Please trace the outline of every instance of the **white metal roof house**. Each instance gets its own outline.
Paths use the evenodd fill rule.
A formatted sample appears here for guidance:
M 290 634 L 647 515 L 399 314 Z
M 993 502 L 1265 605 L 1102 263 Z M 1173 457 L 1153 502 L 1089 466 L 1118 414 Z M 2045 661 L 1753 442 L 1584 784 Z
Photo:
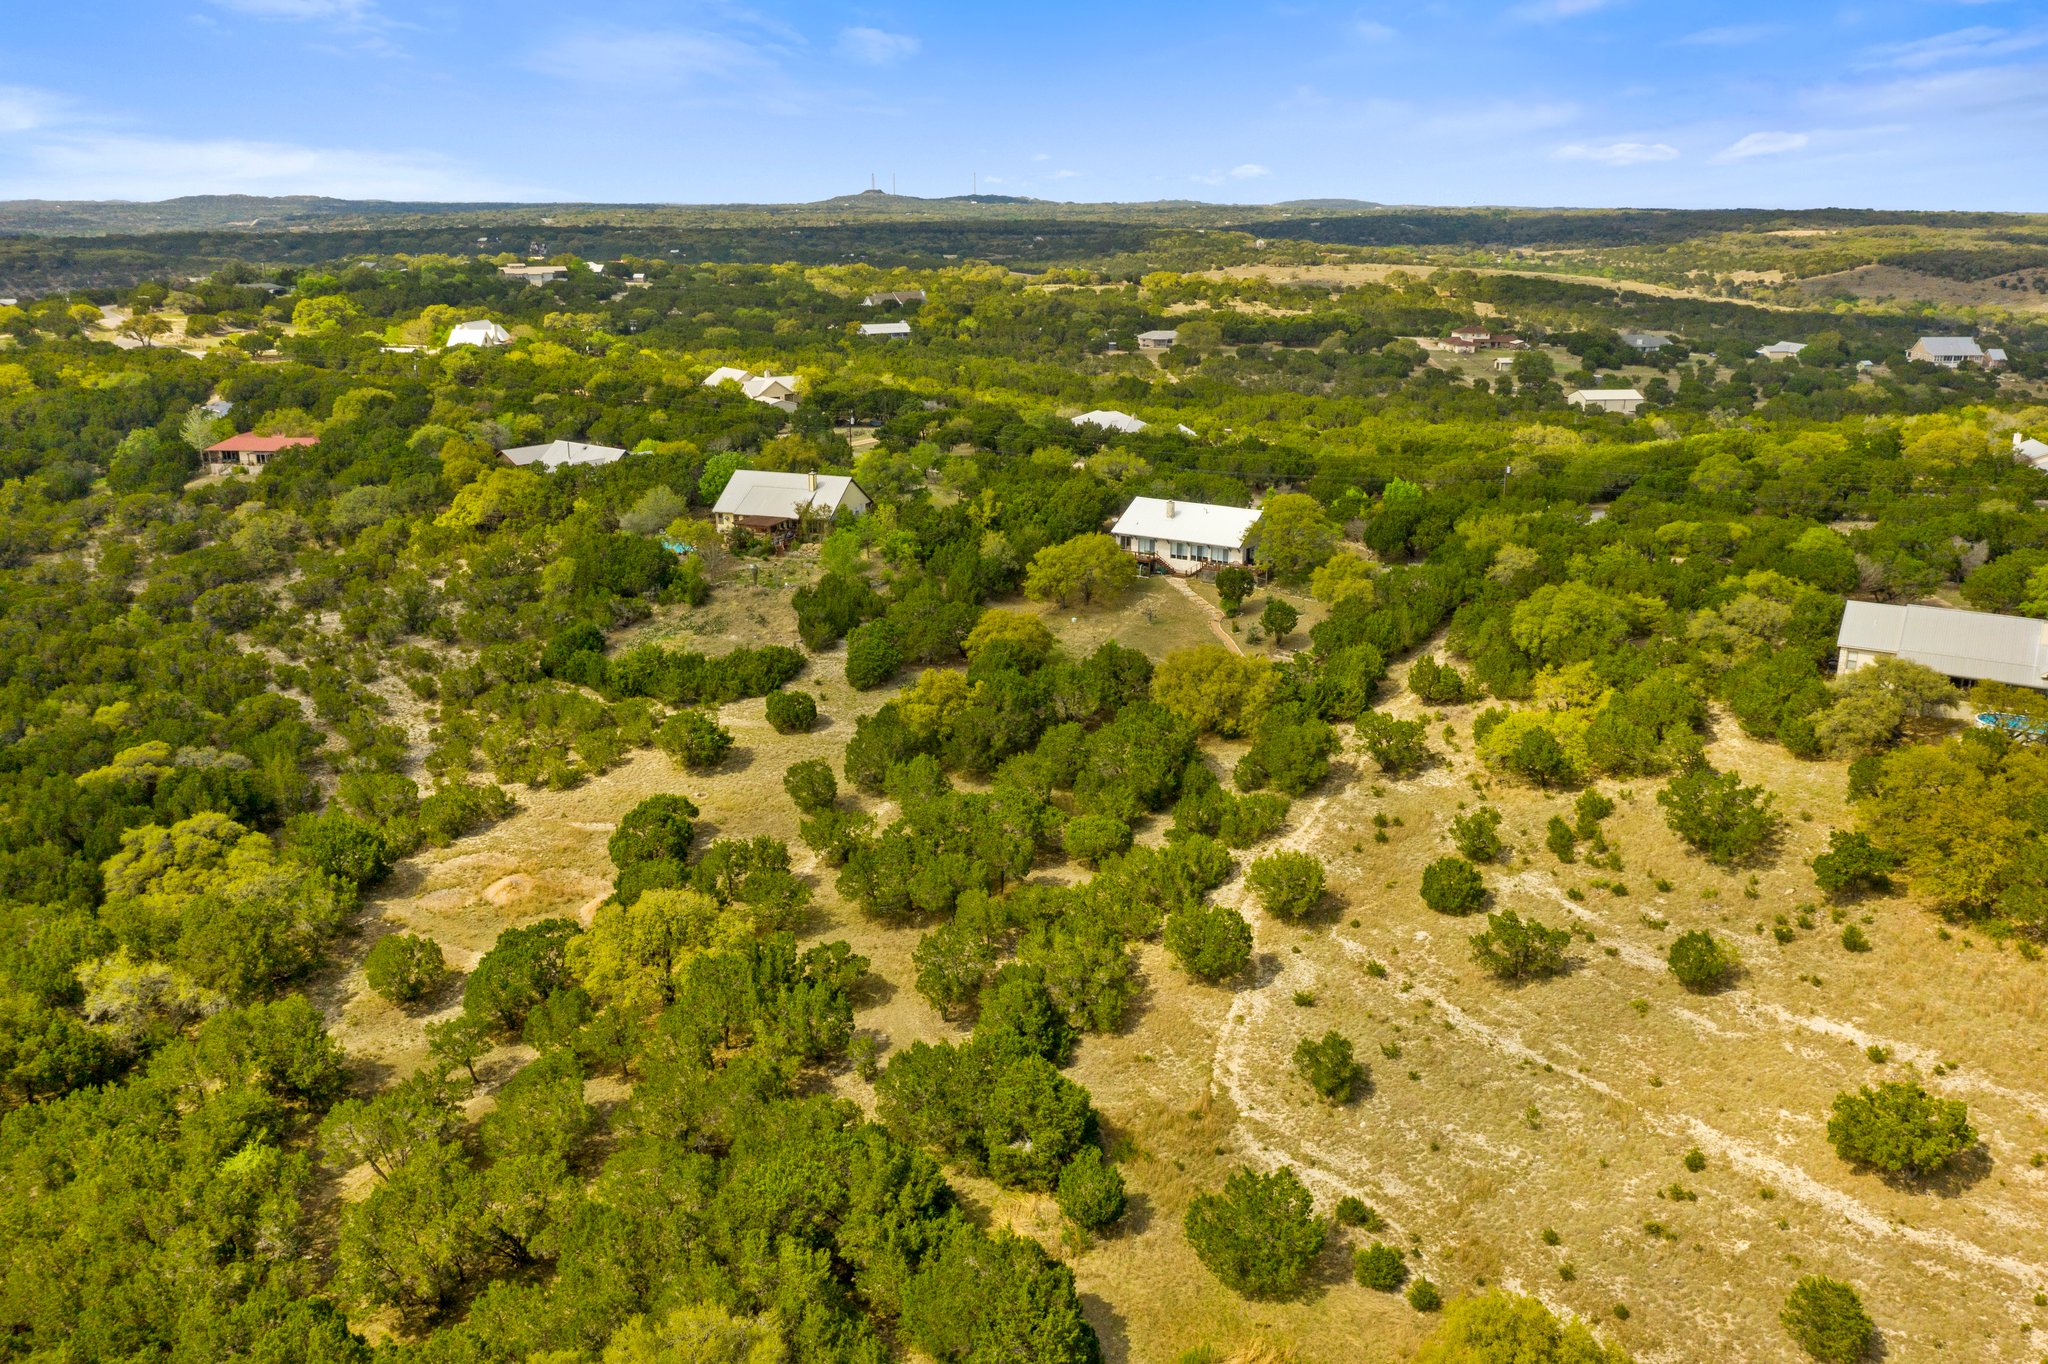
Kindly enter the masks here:
M 906 338 L 912 333 L 909 321 L 896 321 L 862 324 L 859 328 L 859 334 L 863 337 Z
M 843 508 L 858 515 L 871 507 L 871 498 L 851 477 L 808 472 L 742 470 L 735 471 L 713 507 L 713 522 L 721 534 L 742 529 L 783 539 L 796 531 L 807 513 L 826 523 Z
M 524 280 L 528 284 L 542 284 L 566 277 L 568 272 L 565 266 L 541 263 L 537 264 L 511 264 L 502 266 L 498 269 L 502 276 Z
M 747 370 L 731 366 L 721 366 L 710 373 L 702 382 L 703 387 L 717 387 L 726 383 L 742 383 L 751 376 Z
M 2027 462 L 2044 471 L 2048 471 L 2048 442 L 2026 437 L 2018 432 L 2014 432 L 2012 441 L 2015 460 Z
M 1089 425 L 1130 434 L 1140 432 L 1147 428 L 1147 423 L 1129 414 L 1120 411 L 1099 409 L 1083 413 L 1071 419 L 1074 425 Z
M 1626 345 L 1639 351 L 1652 352 L 1662 349 L 1671 343 L 1668 337 L 1653 333 L 1625 332 L 1620 335 L 1620 340 Z
M 1176 574 L 1193 574 L 1212 567 L 1250 564 L 1252 555 L 1245 547 L 1246 538 L 1261 516 L 1257 509 L 1140 497 L 1134 498 L 1110 531 L 1121 547 L 1143 559 L 1155 560 Z
M 499 452 L 504 459 L 517 466 L 538 465 L 548 471 L 572 465 L 602 465 L 614 462 L 627 453 L 624 449 L 564 440 L 557 440 L 545 444 L 505 449 Z
M 1806 347 L 1804 343 L 1781 341 L 1757 349 L 1754 354 L 1772 361 L 1788 360 L 1796 358 Z
M 1847 602 L 1838 635 L 1837 673 L 1843 676 L 1887 656 L 1920 663 L 1950 678 L 1965 681 L 1985 680 L 2048 690 L 2048 621 L 1941 607 L 1914 605 L 1907 606 L 1851 600 Z
M 1956 369 L 1966 363 L 1985 364 L 1987 357 L 1976 341 L 1968 337 L 1922 337 L 1917 340 L 1907 353 L 1909 359 L 1935 364 L 1945 368 Z
M 2001 348 L 1986 348 L 1984 352 L 1986 368 L 1995 369 L 2004 367 L 2009 360 L 2006 351 Z
M 779 407 L 786 411 L 795 411 L 797 378 L 793 375 L 757 375 L 745 378 L 740 384 L 741 390 L 745 396 L 756 401 Z
M 1632 388 L 1620 389 L 1580 389 L 1567 395 L 1566 402 L 1583 410 L 1613 413 L 1632 417 L 1646 400 L 1643 394 Z
M 917 303 L 921 304 L 926 301 L 926 291 L 922 289 L 876 292 L 865 295 L 860 305 L 864 307 L 873 307 Z
M 1143 332 L 1136 335 L 1136 342 L 1141 350 L 1157 350 L 1170 349 L 1177 341 L 1177 329 L 1160 329 Z
M 484 320 L 473 320 L 458 324 L 451 328 L 446 344 L 450 348 L 458 346 L 498 346 L 509 344 L 512 335 L 494 321 Z

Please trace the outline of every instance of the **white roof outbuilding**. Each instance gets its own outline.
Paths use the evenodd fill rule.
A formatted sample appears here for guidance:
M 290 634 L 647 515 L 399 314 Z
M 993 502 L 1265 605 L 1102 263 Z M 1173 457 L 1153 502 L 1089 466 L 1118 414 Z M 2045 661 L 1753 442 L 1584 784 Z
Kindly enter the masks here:
M 1071 419 L 1074 425 L 1091 425 L 1128 434 L 1134 434 L 1143 431 L 1148 424 L 1132 415 L 1114 410 L 1093 410 L 1079 415 Z
M 514 465 L 539 465 L 549 471 L 571 465 L 605 465 L 616 461 L 627 453 L 624 449 L 557 439 L 549 443 L 501 450 L 503 457 Z
M 730 366 L 721 366 L 713 371 L 702 380 L 702 387 L 716 387 L 726 383 L 742 383 L 750 376 L 747 370 Z
M 1754 354 L 1769 359 L 1783 359 L 1797 357 L 1806 347 L 1805 343 L 1781 341 L 1757 349 Z
M 446 344 L 448 347 L 465 346 L 498 346 L 509 344 L 512 339 L 511 334 L 493 320 L 473 320 L 458 324 L 451 328 Z
M 1838 635 L 1838 673 L 1848 674 L 1880 657 L 1898 657 L 1922 664 L 1950 678 L 1992 681 L 2040 689 L 2048 686 L 2048 621 L 1941 607 L 1881 603 L 1852 600 L 1847 602 Z
M 2048 442 L 2026 437 L 2016 431 L 2013 435 L 2013 451 L 2016 459 L 2030 463 L 2048 472 Z
M 1248 534 L 1261 518 L 1259 509 L 1186 502 L 1140 496 L 1133 499 L 1112 528 L 1111 535 L 1231 549 L 1242 548 Z
M 909 322 L 900 320 L 859 325 L 859 334 L 864 337 L 908 337 L 911 333 L 911 326 Z

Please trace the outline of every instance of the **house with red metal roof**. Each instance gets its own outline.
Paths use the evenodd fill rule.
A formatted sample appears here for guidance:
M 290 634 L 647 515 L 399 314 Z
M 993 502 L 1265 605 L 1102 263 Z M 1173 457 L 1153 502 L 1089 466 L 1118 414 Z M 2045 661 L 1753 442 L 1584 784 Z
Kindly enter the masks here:
M 265 436 L 252 433 L 240 433 L 205 448 L 203 455 L 206 463 L 211 466 L 235 465 L 246 468 L 260 468 L 275 454 L 284 449 L 317 444 L 317 436 Z

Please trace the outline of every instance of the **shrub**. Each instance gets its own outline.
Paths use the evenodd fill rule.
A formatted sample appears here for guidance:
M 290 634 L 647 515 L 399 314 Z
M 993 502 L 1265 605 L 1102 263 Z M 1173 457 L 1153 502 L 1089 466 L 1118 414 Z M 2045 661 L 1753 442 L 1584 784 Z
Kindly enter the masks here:
M 1128 850 L 1132 843 L 1132 830 L 1122 821 L 1106 815 L 1082 815 L 1069 820 L 1063 832 L 1061 841 L 1068 856 L 1097 867 L 1105 860 Z
M 1561 862 L 1570 863 L 1575 861 L 1577 834 L 1571 825 L 1560 816 L 1552 815 L 1546 827 L 1546 846 Z
M 1789 1294 L 1779 1318 L 1794 1341 L 1812 1358 L 1826 1364 L 1855 1364 L 1869 1352 L 1876 1329 L 1853 1288 L 1844 1283 L 1815 1274 L 1802 1277 Z
M 1474 960 L 1501 980 L 1515 981 L 1552 976 L 1564 969 L 1571 933 L 1562 929 L 1550 929 L 1533 919 L 1523 920 L 1512 909 L 1488 915 L 1488 928 L 1469 939 Z
M 1581 839 L 1593 839 L 1599 832 L 1600 822 L 1611 815 L 1616 808 L 1613 800 L 1594 790 L 1589 789 L 1581 793 L 1574 804 L 1575 822 L 1575 831 Z
M 1104 1157 L 1099 1148 L 1091 1145 L 1083 1147 L 1067 1165 L 1058 1179 L 1056 1201 L 1063 1215 L 1085 1229 L 1095 1231 L 1111 1225 L 1122 1216 L 1127 1201 L 1123 1178 L 1115 1165 Z
M 1010 1063 L 987 1093 L 984 1138 L 990 1176 L 1003 1187 L 1048 1191 L 1054 1188 L 1064 1166 L 1079 1148 L 1090 1117 L 1088 1091 L 1059 1073 L 1053 1062 L 1037 1056 L 1025 1056 Z
M 1399 1251 L 1381 1242 L 1375 1241 L 1371 1246 L 1355 1250 L 1353 1258 L 1353 1275 L 1358 1285 L 1378 1292 L 1391 1293 L 1399 1291 L 1410 1275 L 1405 1259 Z
M 392 850 L 382 831 L 375 825 L 339 810 L 330 810 L 320 815 L 302 817 L 292 822 L 289 840 L 291 849 L 300 860 L 352 885 L 366 887 L 374 885 L 388 875 L 393 862 Z
M 440 847 L 509 816 L 516 807 L 514 798 L 499 786 L 455 783 L 440 788 L 420 801 L 419 826 L 423 840 L 430 846 Z
M 1273 643 L 1277 645 L 1285 636 L 1292 632 L 1299 622 L 1299 611 L 1292 605 L 1276 596 L 1269 596 L 1260 618 L 1260 624 Z
M 1381 1220 L 1376 1211 L 1352 1194 L 1341 1197 L 1335 1208 L 1335 1219 L 1342 1225 L 1375 1230 L 1381 1225 Z
M 837 784 L 829 764 L 822 759 L 809 759 L 792 764 L 784 773 L 784 789 L 799 810 L 807 814 L 816 815 L 833 808 L 837 798 Z
M 1844 925 L 1840 939 L 1843 948 L 1853 953 L 1864 953 L 1872 950 L 1872 944 L 1860 926 L 1853 924 Z
M 1438 1288 L 1427 1277 L 1416 1280 L 1409 1288 L 1406 1296 L 1409 1304 L 1415 1311 L 1427 1313 L 1439 1310 L 1442 1305 L 1442 1296 Z
M 766 717 L 771 725 L 779 734 L 807 733 L 815 724 L 817 713 L 816 701 L 808 693 L 777 690 L 768 694 L 765 701 Z
M 1400 720 L 1379 711 L 1369 711 L 1357 717 L 1356 732 L 1360 746 L 1368 753 L 1383 772 L 1399 775 L 1417 770 L 1428 763 L 1430 755 L 1426 740 L 1426 728 L 1422 722 Z
M 1617 1346 L 1602 1343 L 1582 1321 L 1560 1321 L 1539 1299 L 1497 1290 L 1459 1299 L 1445 1310 L 1443 1319 L 1419 1357 L 1431 1364 L 1601 1364 L 1629 1364 L 1629 1356 Z M 1576 1276 L 1560 1265 L 1560 1277 L 1569 1281 Z
M 1900 864 L 1897 857 L 1875 845 L 1866 833 L 1835 830 L 1830 832 L 1828 849 L 1810 861 L 1818 888 L 1830 895 L 1842 895 L 1862 891 L 1880 891 L 1890 888 L 1889 874 Z
M 1498 831 L 1503 818 L 1497 809 L 1483 805 L 1468 813 L 1454 817 L 1451 827 L 1452 838 L 1461 855 L 1474 863 L 1483 864 L 1497 860 L 1504 849 Z
M 448 973 L 441 949 L 432 939 L 410 935 L 392 934 L 380 939 L 366 955 L 364 966 L 367 981 L 371 989 L 391 1003 L 402 1006 L 416 1002 L 430 994 L 445 980 Z
M 566 964 L 566 943 L 579 932 L 577 924 L 567 919 L 550 919 L 505 931 L 470 973 L 464 987 L 464 1012 L 485 1022 L 502 1034 L 519 1035 L 528 1014 L 557 989 L 570 982 Z
M 1702 766 L 1671 780 L 1656 798 L 1666 813 L 1666 822 L 1674 833 L 1711 860 L 1725 864 L 1737 862 L 1762 850 L 1775 838 L 1781 823 L 1774 810 L 1775 798 L 1761 786 L 1744 786 L 1735 773 L 1718 773 Z
M 1249 963 L 1252 945 L 1251 929 L 1240 913 L 1230 907 L 1201 902 L 1176 911 L 1165 921 L 1164 944 L 1183 970 L 1200 979 L 1214 983 L 1237 975 Z
M 1325 871 L 1320 860 L 1305 852 L 1280 851 L 1255 859 L 1246 872 L 1246 884 L 1258 897 L 1262 908 L 1268 913 L 1287 920 L 1299 920 L 1313 911 L 1322 900 L 1325 892 Z
M 1421 896 L 1427 906 L 1440 913 L 1460 915 L 1476 912 L 1484 903 L 1486 892 L 1483 880 L 1477 868 L 1461 857 L 1449 856 L 1435 860 L 1425 869 L 1421 882 Z
M 1408 687 L 1419 699 L 1433 705 L 1459 705 L 1472 699 L 1476 692 L 1455 666 L 1440 664 L 1432 655 L 1424 654 L 1415 661 L 1408 675 Z
M 1298 1074 L 1327 1102 L 1339 1106 L 1351 1102 L 1368 1081 L 1367 1069 L 1354 1059 L 1352 1043 L 1332 1029 L 1319 1040 L 1302 1038 L 1293 1054 L 1293 1063 Z
M 1672 942 L 1667 955 L 1669 971 L 1686 989 L 1698 993 L 1712 992 L 1725 984 L 1739 964 L 1739 956 L 1734 945 L 1722 942 L 1707 930 L 1693 930 L 1682 934 Z
M 1842 1159 L 1888 1173 L 1921 1176 L 1934 1172 L 1975 1143 L 1977 1135 L 1968 1122 L 1967 1106 L 1961 1101 L 1940 1099 L 1928 1093 L 1916 1080 L 1900 1080 L 1837 1095 L 1828 1125 L 1828 1139 Z
M 1190 1203 L 1184 1219 L 1184 1235 L 1202 1263 L 1225 1285 L 1246 1296 L 1264 1298 L 1284 1297 L 1300 1291 L 1325 1241 L 1325 1225 L 1313 1215 L 1312 1197 L 1291 1169 L 1284 1167 L 1266 1175 L 1242 1168 L 1230 1175 L 1221 1193 L 1198 1194 Z
M 698 808 L 685 797 L 673 794 L 657 794 L 642 801 L 624 816 L 608 840 L 607 849 L 614 866 L 622 871 L 636 865 L 658 861 L 682 862 L 687 860 L 696 833 L 693 821 L 699 814 Z
M 723 761 L 733 744 L 732 735 L 709 716 L 700 711 L 683 710 L 670 717 L 655 735 L 658 745 L 676 761 L 694 771 L 714 768 Z
M 846 637 L 846 677 L 848 684 L 858 690 L 872 690 L 891 681 L 903 665 L 904 659 L 893 629 L 887 621 L 875 620 L 856 627 Z

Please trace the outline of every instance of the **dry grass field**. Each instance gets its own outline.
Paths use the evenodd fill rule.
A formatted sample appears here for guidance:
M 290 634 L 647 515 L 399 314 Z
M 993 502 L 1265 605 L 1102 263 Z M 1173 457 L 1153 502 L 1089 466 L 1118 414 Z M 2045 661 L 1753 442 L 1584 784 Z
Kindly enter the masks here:
M 2048 294 L 2033 291 L 2028 284 L 2039 271 L 2029 270 L 2010 275 L 1976 280 L 1958 280 L 1892 265 L 1869 265 L 1831 274 L 1811 277 L 1799 282 L 1799 291 L 1817 300 L 1845 297 L 1906 306 L 1924 305 L 1948 309 L 1963 307 L 1995 307 L 2022 313 L 2048 312 Z M 2016 284 L 2020 287 L 2000 287 L 2002 280 L 2008 285 Z
M 1562 864 L 1542 846 L 1543 823 L 1571 798 L 1491 781 L 1470 756 L 1471 708 L 1455 708 L 1430 726 L 1437 765 L 1396 783 L 1348 751 L 1321 793 L 1297 802 L 1278 842 L 1319 854 L 1335 891 L 1329 914 L 1300 928 L 1262 917 L 1234 877 L 1217 895 L 1244 907 L 1258 937 L 1254 968 L 1233 989 L 1191 986 L 1152 943 L 1140 950 L 1147 989 L 1122 1034 L 1085 1039 L 1072 1074 L 1091 1090 L 1133 1190 L 1126 1223 L 1089 1245 L 1069 1238 L 1049 1200 L 957 1179 L 978 1215 L 1043 1238 L 1069 1258 L 1110 1361 L 1173 1361 L 1202 1346 L 1224 1355 L 1256 1345 L 1327 1363 L 1407 1359 L 1430 1324 L 1397 1297 L 1359 1289 L 1347 1273 L 1355 1232 L 1333 1234 L 1317 1285 L 1297 1303 L 1249 1304 L 1221 1288 L 1198 1264 L 1179 1233 L 1186 1201 L 1241 1163 L 1294 1165 L 1327 1211 L 1345 1193 L 1372 1204 L 1415 1267 L 1452 1294 L 1501 1283 L 1588 1318 L 1644 1361 L 1794 1360 L 1775 1313 L 1801 1273 L 1828 1273 L 1858 1285 L 1894 1360 L 2036 1360 L 2048 1347 L 2048 1175 L 2048 1071 L 2042 1060 L 2048 969 L 1894 899 L 1853 907 L 1875 950 L 1850 954 L 1825 905 L 1782 946 L 1768 928 L 1818 898 L 1804 862 L 1845 819 L 1840 765 L 1800 763 L 1721 727 L 1713 760 L 1774 788 L 1789 818 L 1783 846 L 1769 864 L 1729 874 L 1690 856 L 1664 827 L 1650 781 L 1619 789 L 1606 834 L 1625 871 Z M 682 790 L 702 807 L 709 834 L 784 837 L 819 890 L 815 937 L 845 937 L 876 973 L 857 1020 L 892 1047 L 961 1034 L 915 994 L 909 957 L 920 930 L 878 927 L 841 903 L 802 845 L 779 776 L 794 759 L 836 755 L 858 715 L 886 698 L 846 688 L 837 651 L 817 659 L 798 685 L 816 690 L 823 720 L 813 734 L 775 735 L 755 699 L 724 708 L 737 760 L 701 777 L 649 751 L 571 792 L 522 792 L 520 812 L 489 832 L 409 861 L 365 914 L 374 929 L 429 933 L 464 967 L 508 925 L 591 910 L 610 880 L 603 841 L 617 819 L 647 793 Z M 1422 866 L 1449 850 L 1448 820 L 1484 798 L 1503 811 L 1512 858 L 1486 872 L 1497 905 L 1579 930 L 1568 975 L 1511 989 L 1472 965 L 1466 939 L 1482 924 L 1433 914 L 1416 895 Z M 1951 1178 L 1931 1188 L 1896 1187 L 1843 1166 L 1825 1142 L 1826 1109 L 1836 1093 L 1911 1066 L 1938 1092 L 1969 1101 L 1984 1147 Z M 1203 610 L 1156 580 L 1115 611 L 1049 613 L 1052 628 L 1077 652 L 1110 638 L 1154 653 L 1215 638 Z M 367 1079 L 417 1066 L 430 1013 L 400 1014 L 342 969 L 319 992 Z M 651 621 L 641 632 L 702 643 L 794 640 L 785 589 L 723 588 L 710 608 Z M 1370 1092 L 1341 1110 L 1316 1102 L 1288 1062 L 1297 1040 L 1333 1027 L 1350 1037 L 1373 1071 Z M 1745 970 L 1723 994 L 1687 995 L 1663 967 L 1670 939 L 1699 926 L 1740 941 Z M 870 1089 L 848 1073 L 834 1088 L 868 1104 Z M 429 1007 L 456 1009 L 460 982 Z M 1693 1147 L 1707 1158 L 1698 1174 L 1681 1163 Z M 1390 709 L 1420 714 L 1405 694 Z

